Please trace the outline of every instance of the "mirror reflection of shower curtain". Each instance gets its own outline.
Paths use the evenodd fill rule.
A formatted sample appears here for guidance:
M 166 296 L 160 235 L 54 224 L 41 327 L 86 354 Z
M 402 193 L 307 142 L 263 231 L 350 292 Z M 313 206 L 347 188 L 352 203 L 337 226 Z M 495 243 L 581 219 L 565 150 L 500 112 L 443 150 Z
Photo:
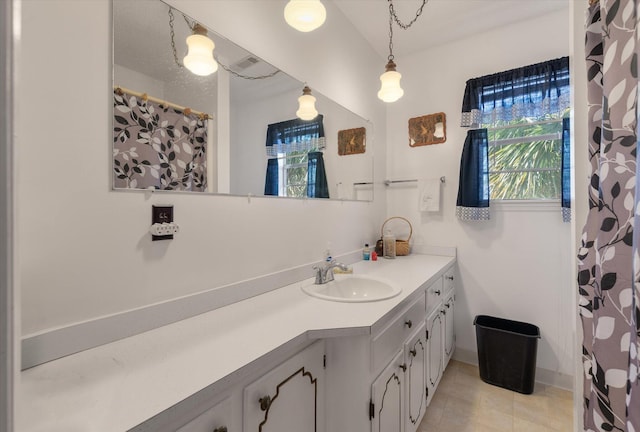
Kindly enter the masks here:
M 208 121 L 198 115 L 167 106 L 143 95 L 128 93 L 119 88 L 114 90 L 113 151 L 113 166 L 114 188 L 152 189 L 161 190 L 182 190 L 200 192 L 205 192 L 207 187 L 206 154 Z

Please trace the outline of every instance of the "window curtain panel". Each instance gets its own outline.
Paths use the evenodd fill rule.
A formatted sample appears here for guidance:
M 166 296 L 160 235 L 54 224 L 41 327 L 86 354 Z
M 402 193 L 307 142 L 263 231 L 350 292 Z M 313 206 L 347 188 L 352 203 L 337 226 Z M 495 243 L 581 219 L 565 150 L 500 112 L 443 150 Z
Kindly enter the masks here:
M 277 158 L 272 158 L 267 160 L 267 167 L 265 183 L 265 187 L 264 194 L 278 196 L 279 194 L 279 171 L 278 162 Z
M 466 221 L 490 220 L 489 197 L 489 175 L 488 152 L 488 135 L 486 129 L 474 129 L 468 131 L 464 145 L 461 159 L 459 181 L 459 188 L 456 206 L 456 214 L 459 219 Z
M 562 131 L 561 179 L 561 196 L 562 214 L 563 222 L 571 222 L 571 163 L 570 159 L 571 151 L 571 141 L 570 118 L 563 118 Z
M 466 84 L 462 108 L 461 127 L 467 127 L 478 128 L 484 125 L 494 124 L 499 121 L 510 121 L 525 117 L 540 117 L 548 112 L 561 113 L 570 107 L 570 92 L 569 57 L 564 57 L 557 59 L 468 80 Z
M 310 151 L 321 150 L 325 148 L 326 144 L 323 122 L 323 115 L 319 114 L 317 117 L 309 121 L 298 119 L 294 119 L 268 125 L 266 140 L 266 146 L 267 156 L 272 157 L 276 157 L 280 154 L 300 151 Z
M 607 0 L 590 6 L 586 26 L 586 50 L 588 114 L 588 152 L 592 170 L 588 191 L 589 208 L 578 254 L 579 311 L 582 324 L 582 363 L 584 367 L 584 431 L 640 431 L 639 333 L 640 307 L 640 257 L 639 253 L 640 235 L 634 228 L 640 226 L 640 219 L 636 210 L 640 204 L 637 156 L 638 137 L 637 130 L 638 43 L 637 14 L 638 0 Z
M 329 192 L 325 168 L 323 156 L 323 152 L 310 152 L 308 155 L 308 163 L 307 196 L 311 198 L 329 198 Z
M 113 166 L 114 188 L 125 188 L 167 190 L 179 190 L 203 192 L 207 189 L 207 177 L 206 155 L 207 147 L 207 121 L 194 114 L 189 114 L 128 94 L 115 91 L 114 92 Z

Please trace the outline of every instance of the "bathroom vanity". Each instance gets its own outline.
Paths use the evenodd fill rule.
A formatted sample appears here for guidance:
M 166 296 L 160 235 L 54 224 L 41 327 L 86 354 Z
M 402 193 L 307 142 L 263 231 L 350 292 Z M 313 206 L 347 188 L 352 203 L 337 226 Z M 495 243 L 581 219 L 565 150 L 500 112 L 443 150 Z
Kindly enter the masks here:
M 364 261 L 353 264 L 354 275 L 389 281 L 402 289 L 395 297 L 373 302 L 339 302 L 317 298 L 303 292 L 302 287 L 314 281 L 309 279 L 173 324 L 22 371 L 20 410 L 20 431 L 204 431 L 209 432 L 258 431 L 286 431 L 415 432 L 455 347 L 453 321 L 455 302 L 455 256 L 413 254 L 395 260 Z

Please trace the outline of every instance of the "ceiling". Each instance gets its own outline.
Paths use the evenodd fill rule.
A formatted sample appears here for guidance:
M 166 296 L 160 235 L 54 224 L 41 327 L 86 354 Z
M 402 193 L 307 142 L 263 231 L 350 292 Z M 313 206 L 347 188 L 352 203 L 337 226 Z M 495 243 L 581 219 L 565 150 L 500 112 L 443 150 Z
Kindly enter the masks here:
M 568 10 L 569 0 L 427 0 L 421 16 L 409 29 L 403 30 L 394 24 L 394 56 L 399 57 L 409 55 L 442 44 L 468 37 L 475 34 L 562 9 Z M 114 22 L 114 59 L 116 63 L 165 82 L 173 82 L 177 85 L 188 85 L 195 80 L 204 93 L 215 94 L 216 80 L 211 77 L 197 77 L 175 64 L 172 52 L 170 48 L 168 6 L 156 0 L 114 0 L 113 14 Z M 388 56 L 389 0 L 322 0 L 326 2 L 333 2 L 383 59 Z M 270 86 L 261 86 L 261 81 L 232 80 L 234 97 L 257 97 L 260 91 L 276 92 L 300 87 L 300 83 L 283 73 L 269 80 Z M 251 54 L 211 31 L 210 35 L 216 43 L 216 52 L 232 67 L 243 62 Z M 393 0 L 397 16 L 405 23 L 414 18 L 423 0 Z M 175 41 L 184 41 L 190 31 L 181 13 L 175 11 Z M 273 66 L 261 61 L 240 72 L 253 76 L 268 74 L 274 70 Z M 181 42 L 177 46 L 180 59 L 185 53 L 185 44 Z
M 394 23 L 393 52 L 396 57 L 406 56 L 435 46 L 457 40 L 498 27 L 515 23 L 563 9 L 568 11 L 570 0 L 428 0 L 421 16 L 409 29 L 403 30 Z M 378 53 L 382 58 L 387 58 L 389 51 L 389 0 L 332 0 L 337 6 Z M 399 19 L 404 23 L 409 23 L 414 17 L 423 0 L 394 0 L 393 4 Z

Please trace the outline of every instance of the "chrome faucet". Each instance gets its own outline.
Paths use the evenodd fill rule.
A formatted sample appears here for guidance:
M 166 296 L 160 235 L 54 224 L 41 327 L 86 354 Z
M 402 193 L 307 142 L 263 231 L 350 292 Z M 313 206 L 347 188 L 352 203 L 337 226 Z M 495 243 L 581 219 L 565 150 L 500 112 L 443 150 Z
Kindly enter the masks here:
M 334 280 L 334 276 L 333 269 L 337 267 L 344 271 L 348 270 L 347 266 L 334 260 L 330 261 L 321 266 L 315 266 L 312 268 L 316 271 L 315 280 L 315 284 L 324 284 Z

